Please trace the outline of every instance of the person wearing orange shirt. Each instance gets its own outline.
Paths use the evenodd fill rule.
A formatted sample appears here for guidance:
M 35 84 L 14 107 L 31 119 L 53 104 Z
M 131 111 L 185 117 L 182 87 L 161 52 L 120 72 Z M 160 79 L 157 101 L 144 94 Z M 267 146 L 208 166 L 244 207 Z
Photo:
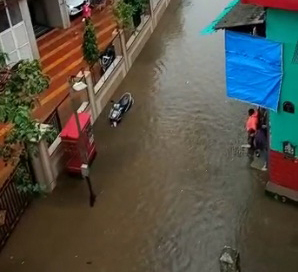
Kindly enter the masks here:
M 251 108 L 251 109 L 248 110 L 248 115 L 249 115 L 247 120 L 246 123 L 246 129 L 248 133 L 251 130 L 257 131 L 258 127 L 259 119 L 259 114 L 258 110 L 255 110 Z
M 255 148 L 254 144 L 255 142 L 255 135 L 257 131 L 258 127 L 259 119 L 259 114 L 257 109 L 257 111 L 251 108 L 251 109 L 248 110 L 248 118 L 246 122 L 246 129 L 248 136 L 248 144 L 249 148 L 248 153 L 250 157 L 252 157 L 254 156 Z

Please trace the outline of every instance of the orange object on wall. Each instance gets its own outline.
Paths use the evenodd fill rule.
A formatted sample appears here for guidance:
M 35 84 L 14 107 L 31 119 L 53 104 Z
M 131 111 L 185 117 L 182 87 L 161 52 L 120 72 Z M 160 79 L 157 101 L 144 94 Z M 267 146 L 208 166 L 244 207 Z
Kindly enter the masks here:
M 245 4 L 252 4 L 256 5 L 261 6 L 272 8 L 282 9 L 291 10 L 298 10 L 298 1 L 296 0 L 240 0 Z
M 72 115 L 60 134 L 64 150 L 66 164 L 65 166 L 68 171 L 74 173 L 81 173 L 81 166 L 84 162 L 81 160 L 79 136 L 79 133 L 74 115 Z M 86 113 L 81 113 L 78 115 L 82 132 L 82 141 L 84 145 L 84 149 L 86 153 L 86 157 L 88 161 L 88 165 L 90 163 L 96 154 L 96 150 L 92 128 L 91 121 L 91 116 Z

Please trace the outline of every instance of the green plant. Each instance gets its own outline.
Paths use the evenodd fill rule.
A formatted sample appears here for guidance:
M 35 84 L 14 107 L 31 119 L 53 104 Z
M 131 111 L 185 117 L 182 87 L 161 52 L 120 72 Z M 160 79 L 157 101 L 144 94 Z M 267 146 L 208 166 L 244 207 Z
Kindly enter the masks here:
M 33 119 L 31 113 L 36 103 L 38 95 L 46 89 L 49 85 L 49 79 L 42 72 L 39 62 L 36 60 L 32 61 L 26 60 L 22 60 L 12 67 L 5 65 L 0 68 L 1 82 L 0 87 L 0 122 L 8 128 L 0 147 L 0 156 L 4 162 L 15 163 L 13 162 L 21 160 L 28 161 L 28 153 L 36 156 L 37 144 L 40 139 L 52 139 L 55 131 L 51 129 L 42 129 L 40 124 L 37 120 Z
M 134 14 L 136 10 L 136 9 L 133 5 L 129 3 L 126 3 L 122 0 L 118 0 L 120 1 L 117 1 L 113 8 L 116 19 L 117 17 L 118 24 L 120 27 L 125 28 L 132 28 L 132 17 Z
M 100 52 L 98 48 L 96 35 L 94 26 L 91 20 L 92 19 L 86 19 L 85 22 L 85 28 L 83 38 L 82 50 L 83 52 L 84 60 L 91 66 L 97 62 L 99 58 Z
M 0 50 L 0 68 L 2 68 L 6 66 L 6 60 L 8 59 L 8 55 Z
M 142 10 L 140 11 L 143 12 L 147 9 L 149 5 L 149 1 L 147 0 L 130 0 L 131 4 L 138 10 Z
M 23 193 L 28 194 L 32 196 L 38 196 L 43 194 L 44 189 L 41 185 L 37 184 L 34 184 L 31 179 L 31 176 L 28 170 L 28 166 L 24 162 L 19 164 L 17 168 L 13 178 L 18 190 Z

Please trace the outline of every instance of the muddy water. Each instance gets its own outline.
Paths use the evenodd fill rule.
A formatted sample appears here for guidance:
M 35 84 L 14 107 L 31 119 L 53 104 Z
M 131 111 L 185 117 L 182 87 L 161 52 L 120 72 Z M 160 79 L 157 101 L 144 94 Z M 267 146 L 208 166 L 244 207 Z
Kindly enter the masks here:
M 96 126 L 98 138 L 102 144 L 102 152 L 96 162 L 99 168 L 95 171 L 101 176 L 103 193 L 112 194 L 113 198 L 108 195 L 101 205 L 105 205 L 108 213 L 100 219 L 105 220 L 113 214 L 118 219 L 109 227 L 112 237 L 109 245 L 117 249 L 108 257 L 117 260 L 113 264 L 107 260 L 104 271 L 142 271 L 203 272 L 218 271 L 217 259 L 220 251 L 225 244 L 237 247 L 241 252 L 243 271 L 298 271 L 297 255 L 298 251 L 298 214 L 296 209 L 276 203 L 265 196 L 263 190 L 266 177 L 249 169 L 246 156 L 238 149 L 245 139 L 243 125 L 247 106 L 225 99 L 223 41 L 222 33 L 204 37 L 199 35 L 199 30 L 214 18 L 228 1 L 209 0 L 191 1 L 174 0 L 165 16 L 115 97 L 126 91 L 131 91 L 135 98 L 136 104 L 120 126 L 116 129 L 111 129 L 106 126 L 106 120 L 104 115 Z
M 34 203 L 25 215 L 0 256 L 0 272 L 27 272 L 31 271 L 50 272 L 68 271 L 77 272 L 87 271 L 98 272 L 218 272 L 218 255 L 225 244 L 236 247 L 241 253 L 243 272 L 298 272 L 298 215 L 297 208 L 276 202 L 264 195 L 265 174 L 249 170 L 246 156 L 238 149 L 245 139 L 243 127 L 247 105 L 225 99 L 223 42 L 222 33 L 204 37 L 199 36 L 199 30 L 213 19 L 229 0 L 173 0 L 157 29 L 137 60 L 127 78 L 116 93 L 115 99 L 125 91 L 131 91 L 135 99 L 135 105 L 116 129 L 110 128 L 107 122 L 108 107 L 95 125 L 98 154 L 92 166 L 92 178 L 97 192 L 101 191 L 93 210 L 87 206 L 87 195 L 85 184 L 78 180 L 62 178 L 58 187 L 49 198 Z

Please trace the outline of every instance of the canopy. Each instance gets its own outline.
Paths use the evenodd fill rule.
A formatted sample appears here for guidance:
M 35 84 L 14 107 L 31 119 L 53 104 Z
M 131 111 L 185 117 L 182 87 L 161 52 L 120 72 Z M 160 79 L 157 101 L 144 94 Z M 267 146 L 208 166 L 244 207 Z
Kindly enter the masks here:
M 271 41 L 266 39 L 250 35 L 242 34 L 230 31 L 226 31 L 225 43 L 226 47 L 226 73 L 227 95 L 229 97 L 253 104 L 276 111 L 277 111 L 280 94 L 282 79 L 282 46 L 280 43 Z
M 253 4 L 261 6 L 274 8 L 281 9 L 294 10 L 298 10 L 298 1 L 296 0 L 240 0 L 245 4 Z

